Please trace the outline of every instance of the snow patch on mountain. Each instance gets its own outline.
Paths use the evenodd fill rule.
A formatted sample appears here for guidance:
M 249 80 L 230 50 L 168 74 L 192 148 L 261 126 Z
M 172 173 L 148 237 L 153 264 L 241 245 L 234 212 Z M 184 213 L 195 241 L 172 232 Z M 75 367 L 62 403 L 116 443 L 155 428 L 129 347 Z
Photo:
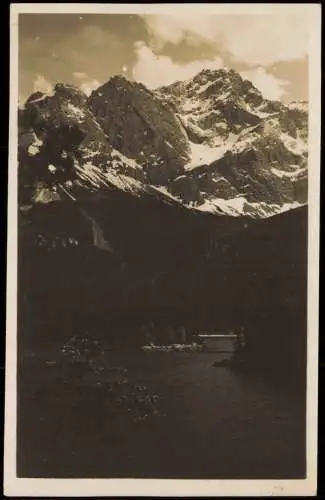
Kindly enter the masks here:
M 246 199 L 242 197 L 239 197 L 226 200 L 220 198 L 212 200 L 207 200 L 201 205 L 197 206 L 197 209 L 201 211 L 213 212 L 221 210 L 222 212 L 227 214 L 236 216 L 243 215 L 244 211 L 243 209 L 245 202 L 246 204 Z
M 294 202 L 281 204 L 277 204 L 262 202 L 250 202 L 243 196 L 233 198 L 229 199 L 216 198 L 207 200 L 202 204 L 195 207 L 197 210 L 212 213 L 222 213 L 228 215 L 237 217 L 245 215 L 254 218 L 265 218 L 305 205 L 298 202 Z
M 192 170 L 198 166 L 210 164 L 219 159 L 229 150 L 231 149 L 238 137 L 238 135 L 234 134 L 230 134 L 227 139 L 221 145 L 217 147 L 213 147 L 208 144 L 197 144 L 190 141 L 190 146 L 191 150 L 190 155 L 190 161 L 184 166 L 185 170 Z
M 297 165 L 291 165 L 292 171 L 285 171 L 281 169 L 275 167 L 271 167 L 270 170 L 274 175 L 280 178 L 295 178 L 299 176 L 304 173 L 307 174 L 307 168 L 302 168 Z
M 117 163 L 120 165 L 124 165 L 134 170 L 141 170 L 142 172 L 142 168 L 136 161 L 135 159 L 129 158 L 117 150 L 113 148 L 111 154 L 113 161 L 113 166 Z
M 161 193 L 165 196 L 166 196 L 171 199 L 179 203 L 182 203 L 180 199 L 172 195 L 165 186 L 153 186 L 152 189 Z
M 255 115 L 262 119 L 267 118 L 269 118 L 271 116 L 275 116 L 274 112 L 273 114 L 263 111 L 261 111 L 257 109 L 254 110 L 251 106 L 247 106 L 248 110 L 250 113 Z
M 139 181 L 126 175 L 118 173 L 112 169 L 103 170 L 102 168 L 97 166 L 90 162 L 88 162 L 81 165 L 77 165 L 76 168 L 78 176 L 81 180 L 86 182 L 87 186 L 100 189 L 103 188 L 117 188 L 125 192 L 130 192 L 134 194 L 137 194 L 148 191 L 145 185 Z
M 289 109 L 296 109 L 301 111 L 308 112 L 308 101 L 292 101 L 286 104 Z
M 308 150 L 308 145 L 302 138 L 298 136 L 296 139 L 285 133 L 281 133 L 280 137 L 287 149 L 294 154 L 298 156 L 301 155 L 307 154 Z
M 83 121 L 85 118 L 85 112 L 80 108 L 69 102 L 68 104 L 67 102 L 68 117 L 70 114 L 70 116 L 75 118 L 79 121 Z
M 56 188 L 52 189 L 46 186 L 39 186 L 35 191 L 35 192 L 32 198 L 33 203 L 40 204 L 46 204 L 51 203 L 51 202 L 60 200 L 61 198 L 60 196 L 55 189 Z
M 27 150 L 29 155 L 32 156 L 38 155 L 40 151 L 40 147 L 43 145 L 43 141 L 38 138 L 34 132 L 33 134 L 34 142 L 31 144 L 29 146 Z

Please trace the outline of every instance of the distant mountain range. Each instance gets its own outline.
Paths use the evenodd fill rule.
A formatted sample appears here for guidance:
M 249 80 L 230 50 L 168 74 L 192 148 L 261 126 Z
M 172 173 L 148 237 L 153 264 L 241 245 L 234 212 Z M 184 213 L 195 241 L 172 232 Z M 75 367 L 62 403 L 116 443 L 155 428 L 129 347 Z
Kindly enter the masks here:
M 34 93 L 26 102 L 24 108 L 19 110 L 19 158 L 22 204 L 45 203 L 65 197 L 57 188 L 60 183 L 77 198 L 89 192 L 107 193 L 117 189 L 136 197 L 148 192 L 167 204 L 171 200 L 193 211 L 205 211 L 222 215 L 264 218 L 306 204 L 307 200 L 308 113 L 306 103 L 293 103 L 289 105 L 265 99 L 252 83 L 246 80 L 233 70 L 203 70 L 191 80 L 180 82 L 152 91 L 139 83 L 129 81 L 121 76 L 113 77 L 87 97 L 81 90 L 67 84 L 58 84 L 50 94 Z

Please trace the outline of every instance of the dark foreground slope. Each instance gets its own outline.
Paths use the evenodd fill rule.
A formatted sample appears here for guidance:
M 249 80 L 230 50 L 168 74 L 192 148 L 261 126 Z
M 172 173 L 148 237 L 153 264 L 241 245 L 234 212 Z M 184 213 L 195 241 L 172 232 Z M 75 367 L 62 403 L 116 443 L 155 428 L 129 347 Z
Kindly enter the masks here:
M 22 477 L 108 477 L 228 479 L 278 479 L 303 478 L 305 474 L 305 407 L 304 394 L 306 321 L 306 210 L 299 210 L 264 221 L 249 221 L 205 216 L 162 204 L 151 198 L 139 199 L 116 196 L 84 202 L 82 206 L 97 222 L 96 230 L 107 243 L 102 251 L 93 246 L 92 223 L 71 203 L 49 204 L 20 217 L 18 416 L 18 475 Z M 139 344 L 144 341 L 141 326 L 151 323 L 168 341 L 167 331 L 183 326 L 188 334 L 206 329 L 245 326 L 248 341 L 247 349 L 233 368 L 213 368 L 217 353 L 148 353 L 140 351 Z M 86 362 L 74 359 L 72 336 L 87 341 L 84 350 Z M 111 380 L 112 368 L 126 369 L 126 377 L 122 382 Z M 273 383 L 280 380 L 280 387 Z
M 19 322 L 20 345 L 29 345 L 33 338 L 64 339 L 73 332 L 101 335 L 108 341 L 139 345 L 145 341 L 141 327 L 151 322 L 160 333 L 169 328 L 185 327 L 189 335 L 204 330 L 245 327 L 248 342 L 244 361 L 237 364 L 281 375 L 281 379 L 294 378 L 298 372 L 304 379 L 306 331 L 307 209 L 301 209 L 260 221 L 196 214 L 176 205 L 165 205 L 150 197 L 138 199 L 117 192 L 109 198 L 88 199 L 79 206 L 71 202 L 51 203 L 20 215 Z M 107 245 L 102 250 L 94 246 L 94 232 L 99 232 Z M 95 229 L 89 218 L 80 211 L 80 207 L 97 222 Z
M 290 387 L 295 388 L 303 394 L 306 378 L 307 322 L 307 209 L 304 208 L 269 219 L 251 228 L 240 242 L 241 253 L 240 262 L 244 275 L 241 280 L 243 288 L 242 302 L 248 341 L 246 348 L 235 361 L 238 368 L 251 369 L 256 373 L 267 373 L 282 384 L 290 383 Z

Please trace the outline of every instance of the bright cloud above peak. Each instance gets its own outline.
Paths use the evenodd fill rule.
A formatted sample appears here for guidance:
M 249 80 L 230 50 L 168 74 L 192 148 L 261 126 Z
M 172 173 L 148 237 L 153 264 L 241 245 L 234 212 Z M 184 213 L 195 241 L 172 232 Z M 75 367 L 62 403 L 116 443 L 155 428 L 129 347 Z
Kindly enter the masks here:
M 138 41 L 134 45 L 137 60 L 133 68 L 133 76 L 135 80 L 141 82 L 150 88 L 157 88 L 157 87 L 170 84 L 176 81 L 181 81 L 189 79 L 193 77 L 203 69 L 218 69 L 223 67 L 223 61 L 219 56 L 212 60 L 198 60 L 183 64 L 177 63 L 167 56 L 155 54 L 152 49 L 143 42 Z
M 53 85 L 48 81 L 47 81 L 43 75 L 37 75 L 37 76 L 33 83 L 33 92 L 41 92 L 41 93 L 50 95 L 53 94 L 54 90 Z
M 242 72 L 241 71 L 241 76 L 245 79 L 249 80 L 254 84 L 256 88 L 260 90 L 265 98 L 272 100 L 278 100 L 282 98 L 287 92 L 284 87 L 290 85 L 290 81 L 277 79 L 274 75 L 266 72 L 264 68 L 258 66 L 258 68 Z
M 278 61 L 290 61 L 304 58 L 308 53 L 308 23 L 302 15 L 248 15 L 228 15 L 190 16 L 142 15 L 143 19 L 150 37 L 150 45 L 157 50 L 161 50 L 167 43 L 176 45 L 182 42 L 190 44 L 208 43 L 220 51 L 228 52 L 234 60 L 244 62 L 252 66 L 259 65 L 266 66 Z
M 74 71 L 73 76 L 78 80 L 83 80 L 89 77 L 88 76 L 87 74 L 83 72 L 77 72 L 79 71 L 75 72 Z
M 89 96 L 93 90 L 96 90 L 101 84 L 98 80 L 94 79 L 92 80 L 87 80 L 83 82 L 80 86 L 80 89 L 84 92 Z
M 101 84 L 97 79 L 91 79 L 89 75 L 85 72 L 77 71 L 78 72 L 73 72 L 72 75 L 78 82 L 80 89 L 84 92 L 89 96 L 93 90 L 97 89 Z

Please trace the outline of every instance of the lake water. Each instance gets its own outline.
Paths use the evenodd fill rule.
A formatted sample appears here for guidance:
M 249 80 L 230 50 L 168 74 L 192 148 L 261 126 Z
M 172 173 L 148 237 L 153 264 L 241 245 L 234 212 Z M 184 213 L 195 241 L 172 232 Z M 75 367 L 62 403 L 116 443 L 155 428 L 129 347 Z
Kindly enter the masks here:
M 127 366 L 130 378 L 140 384 L 144 384 L 160 395 L 165 416 L 140 423 L 110 439 L 103 432 L 103 427 L 110 425 L 104 411 L 96 422 L 89 416 L 89 426 L 79 427 L 78 412 L 81 417 L 94 403 L 84 400 L 84 408 L 77 410 L 74 415 L 68 415 L 59 392 L 55 405 L 42 404 L 42 398 L 50 398 L 53 382 L 35 371 L 34 382 L 29 382 L 29 395 L 24 394 L 25 402 L 21 401 L 21 437 L 20 464 L 24 475 L 60 477 L 128 477 L 235 478 L 303 478 L 305 471 L 305 453 L 304 404 L 287 393 L 259 379 L 239 374 L 226 367 L 213 367 L 214 362 L 223 358 L 224 354 L 208 353 L 151 353 L 130 351 L 110 353 L 115 365 Z M 68 418 L 70 423 L 64 426 L 59 423 Z M 114 435 L 114 428 L 110 428 L 110 436 Z M 40 422 L 47 422 L 43 429 Z

